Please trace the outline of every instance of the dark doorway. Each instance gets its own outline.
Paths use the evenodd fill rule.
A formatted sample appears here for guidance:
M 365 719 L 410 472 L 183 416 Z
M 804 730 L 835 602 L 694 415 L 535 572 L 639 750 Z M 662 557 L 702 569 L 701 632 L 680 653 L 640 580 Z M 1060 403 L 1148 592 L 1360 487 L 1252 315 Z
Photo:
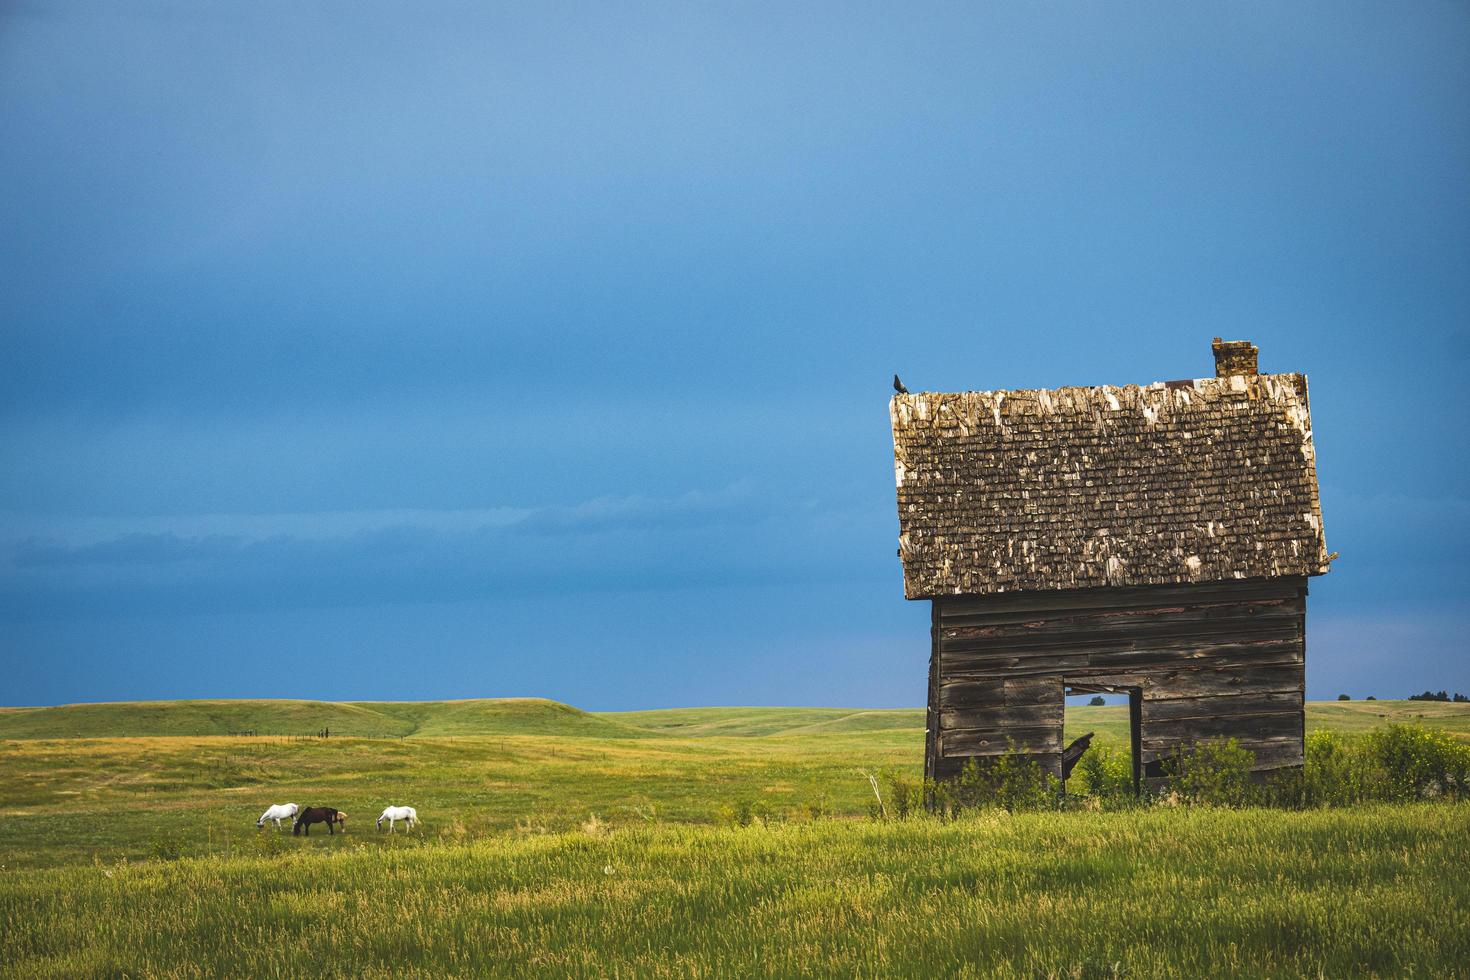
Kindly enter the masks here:
M 1141 777 L 1143 769 L 1141 758 L 1141 707 L 1142 695 L 1141 688 L 1127 688 L 1129 715 L 1129 726 L 1133 789 L 1135 796 L 1141 793 Z

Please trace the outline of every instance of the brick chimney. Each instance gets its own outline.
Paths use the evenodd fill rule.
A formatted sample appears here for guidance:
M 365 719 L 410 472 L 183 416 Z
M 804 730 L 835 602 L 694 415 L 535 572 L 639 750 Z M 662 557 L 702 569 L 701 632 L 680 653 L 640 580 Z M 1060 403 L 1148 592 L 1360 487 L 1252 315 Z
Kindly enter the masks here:
M 1253 376 L 1257 374 L 1257 358 L 1259 349 L 1248 341 L 1223 341 L 1218 337 L 1214 337 L 1212 346 L 1215 360 L 1216 377 L 1226 377 L 1234 375 L 1248 375 Z

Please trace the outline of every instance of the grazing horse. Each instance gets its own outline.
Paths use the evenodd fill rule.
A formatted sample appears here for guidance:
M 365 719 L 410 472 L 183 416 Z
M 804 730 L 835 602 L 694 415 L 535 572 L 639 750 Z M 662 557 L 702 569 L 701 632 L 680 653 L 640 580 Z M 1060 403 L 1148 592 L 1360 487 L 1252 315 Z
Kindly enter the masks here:
M 404 820 L 409 831 L 417 824 L 418 820 L 416 809 L 408 806 L 388 806 L 382 813 L 375 823 L 380 831 L 382 820 L 387 819 L 390 823 L 390 833 L 393 833 L 395 821 Z
M 266 821 L 273 821 L 277 829 L 281 829 L 281 820 L 294 820 L 299 810 L 298 804 L 292 803 L 271 805 L 260 818 L 257 822 L 257 828 L 262 830 Z
M 326 823 L 330 833 L 335 834 L 334 824 L 341 827 L 345 834 L 345 824 L 346 814 L 331 807 L 309 807 L 301 810 L 293 828 L 293 835 L 298 835 L 304 829 L 308 837 L 310 825 L 316 823 Z

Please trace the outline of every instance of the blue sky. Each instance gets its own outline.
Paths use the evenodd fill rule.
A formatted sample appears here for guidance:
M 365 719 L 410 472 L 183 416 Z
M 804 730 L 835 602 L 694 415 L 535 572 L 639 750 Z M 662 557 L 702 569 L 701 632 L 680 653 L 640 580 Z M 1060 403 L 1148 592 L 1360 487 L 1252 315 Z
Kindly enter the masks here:
M 1308 695 L 1400 696 L 1432 686 L 1470 690 L 1466 370 L 1470 362 L 1470 10 L 1462 4 L 439 4 L 103 3 L 0 1 L 0 704 L 202 696 L 396 698 L 542 695 L 597 709 L 733 703 L 898 706 L 924 702 L 928 607 L 902 600 L 886 398 L 894 370 L 918 391 L 1142 382 L 1212 374 L 1211 336 L 1255 340 L 1264 370 L 1309 373 L 1327 542 L 1343 557 L 1311 587 Z

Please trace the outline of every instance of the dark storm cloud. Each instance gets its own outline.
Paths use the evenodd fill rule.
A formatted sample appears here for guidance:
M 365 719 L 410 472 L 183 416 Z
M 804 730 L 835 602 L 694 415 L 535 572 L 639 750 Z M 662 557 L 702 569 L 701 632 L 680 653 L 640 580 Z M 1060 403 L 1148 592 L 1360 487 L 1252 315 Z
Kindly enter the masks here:
M 22 541 L 14 550 L 14 564 L 19 568 L 98 565 L 152 565 L 223 557 L 236 553 L 243 544 L 239 539 L 225 537 L 187 538 L 165 533 L 131 533 L 84 545 L 72 546 L 51 542 L 32 540 Z
M 354 514 L 335 521 L 332 515 L 317 515 L 316 533 L 282 533 L 258 518 L 250 535 L 197 533 L 208 525 L 239 526 L 241 519 L 222 516 L 197 522 L 193 532 L 124 532 L 77 544 L 23 537 L 7 548 L 9 568 L 0 567 L 0 590 L 7 615 L 23 619 L 341 605 L 396 604 L 548 591 L 574 594 L 585 591 L 709 587 L 725 583 L 776 583 L 849 578 L 851 571 L 833 572 L 829 565 L 845 558 L 861 569 L 863 545 L 851 526 L 883 526 L 887 514 L 823 513 L 757 498 L 737 485 L 718 492 L 692 492 L 673 499 L 600 498 L 573 506 L 451 515 Z

